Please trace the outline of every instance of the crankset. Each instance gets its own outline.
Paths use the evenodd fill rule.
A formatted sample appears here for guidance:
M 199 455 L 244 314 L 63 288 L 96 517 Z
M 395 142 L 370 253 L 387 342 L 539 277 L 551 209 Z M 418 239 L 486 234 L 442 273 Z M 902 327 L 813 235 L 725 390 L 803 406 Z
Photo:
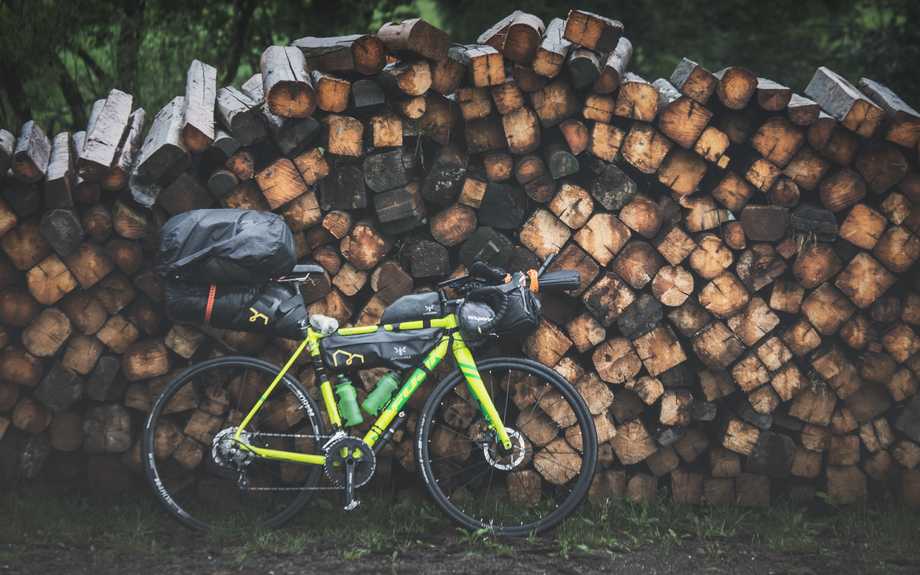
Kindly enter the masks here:
M 376 469 L 376 458 L 374 452 L 362 439 L 348 436 L 332 439 L 324 447 L 326 461 L 324 467 L 325 474 L 333 484 L 344 487 L 345 491 L 345 511 L 351 511 L 358 507 L 360 501 L 354 497 L 354 490 L 367 484 L 373 476 Z

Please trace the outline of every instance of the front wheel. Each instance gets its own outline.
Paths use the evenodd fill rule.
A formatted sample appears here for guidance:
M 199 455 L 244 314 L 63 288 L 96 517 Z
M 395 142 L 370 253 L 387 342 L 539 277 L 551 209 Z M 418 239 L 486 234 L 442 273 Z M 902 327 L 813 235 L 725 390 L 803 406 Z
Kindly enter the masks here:
M 583 500 L 590 486 L 597 460 L 597 443 L 594 422 L 584 401 L 571 385 L 556 372 L 534 361 L 515 358 L 494 358 L 477 363 L 477 368 L 513 443 L 511 453 L 501 453 L 495 434 L 491 430 L 460 372 L 454 373 L 438 385 L 427 401 L 420 420 L 416 442 L 416 456 L 425 484 L 436 502 L 453 519 L 468 529 L 486 529 L 498 535 L 519 536 L 542 532 L 552 528 L 572 513 Z

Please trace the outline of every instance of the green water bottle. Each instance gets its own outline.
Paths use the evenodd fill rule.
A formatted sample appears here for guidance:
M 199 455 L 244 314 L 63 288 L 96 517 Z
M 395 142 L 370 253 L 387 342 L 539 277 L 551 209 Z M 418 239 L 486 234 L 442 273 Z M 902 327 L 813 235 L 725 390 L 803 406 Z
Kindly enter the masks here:
M 350 379 L 344 376 L 338 376 L 339 382 L 335 390 L 338 397 L 338 410 L 346 426 L 353 426 L 360 425 L 363 421 L 363 417 L 360 411 L 357 401 L 357 393 Z
M 400 380 L 393 372 L 389 372 L 379 379 L 374 389 L 366 398 L 362 404 L 362 407 L 366 413 L 376 416 L 381 412 L 390 400 L 393 394 L 399 386 Z

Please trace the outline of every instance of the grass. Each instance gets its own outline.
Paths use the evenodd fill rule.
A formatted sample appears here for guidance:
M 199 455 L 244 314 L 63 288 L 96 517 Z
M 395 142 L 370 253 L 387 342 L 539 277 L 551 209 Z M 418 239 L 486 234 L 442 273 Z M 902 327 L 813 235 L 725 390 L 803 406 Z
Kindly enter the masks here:
M 696 507 L 667 504 L 639 505 L 619 501 L 587 506 L 550 536 L 514 541 L 496 539 L 483 532 L 468 532 L 454 528 L 428 500 L 410 497 L 386 501 L 368 496 L 358 513 L 343 513 L 334 498 L 321 499 L 304 509 L 288 527 L 276 531 L 238 528 L 211 535 L 192 534 L 175 524 L 148 495 L 128 500 L 101 502 L 82 496 L 63 496 L 27 491 L 0 495 L 0 562 L 14 561 L 20 553 L 35 552 L 44 546 L 101 550 L 113 557 L 125 555 L 155 557 L 191 547 L 217 550 L 224 559 L 240 566 L 258 557 L 295 555 L 317 550 L 338 555 L 343 562 L 359 561 L 370 555 L 395 557 L 402 552 L 442 551 L 507 557 L 522 549 L 567 558 L 587 554 L 623 554 L 652 548 L 664 552 L 690 547 L 710 557 L 718 557 L 742 547 L 783 554 L 806 554 L 820 557 L 845 552 L 884 566 L 884 561 L 916 561 L 915 545 L 920 535 L 920 514 L 900 508 L 838 509 L 829 506 L 817 511 L 782 504 L 766 509 L 731 507 Z

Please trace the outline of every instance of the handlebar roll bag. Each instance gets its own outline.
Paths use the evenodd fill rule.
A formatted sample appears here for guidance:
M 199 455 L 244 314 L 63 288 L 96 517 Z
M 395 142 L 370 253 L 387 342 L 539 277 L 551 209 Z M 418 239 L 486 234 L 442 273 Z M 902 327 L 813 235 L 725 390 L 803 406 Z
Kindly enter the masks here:
M 542 316 L 542 307 L 538 298 L 528 289 L 525 276 L 518 272 L 513 275 L 512 281 L 498 287 L 505 293 L 507 308 L 491 332 L 495 335 L 507 337 L 523 337 L 529 334 L 538 327 Z M 464 338 L 480 338 L 484 335 L 474 329 L 487 321 L 464 321 L 464 314 L 469 318 L 477 317 L 486 318 L 486 314 L 481 313 L 479 306 L 488 304 L 475 300 L 475 295 L 471 293 L 458 310 L 460 327 Z M 477 307 L 465 313 L 464 309 L 477 303 Z

